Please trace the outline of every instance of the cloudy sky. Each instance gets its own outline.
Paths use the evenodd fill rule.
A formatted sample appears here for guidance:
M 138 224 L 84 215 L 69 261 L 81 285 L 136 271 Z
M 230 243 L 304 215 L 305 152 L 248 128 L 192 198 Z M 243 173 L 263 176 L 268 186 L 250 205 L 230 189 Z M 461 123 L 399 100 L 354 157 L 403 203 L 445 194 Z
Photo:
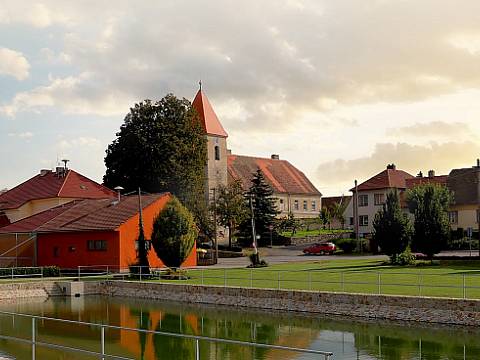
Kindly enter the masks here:
M 11 187 L 35 174 L 42 168 L 52 168 L 58 159 L 70 158 L 72 168 L 96 180 L 101 180 L 104 172 L 103 160 L 105 148 L 114 138 L 130 106 L 143 99 L 159 99 L 169 92 L 192 100 L 201 78 L 206 93 L 229 134 L 229 145 L 234 153 L 261 156 L 277 153 L 304 171 L 325 195 L 347 193 L 355 178 L 363 181 L 391 163 L 413 174 L 431 169 L 443 174 L 455 167 L 471 166 L 480 155 L 480 0 L 343 0 L 181 1 L 20 1 L 0 0 L 0 188 Z

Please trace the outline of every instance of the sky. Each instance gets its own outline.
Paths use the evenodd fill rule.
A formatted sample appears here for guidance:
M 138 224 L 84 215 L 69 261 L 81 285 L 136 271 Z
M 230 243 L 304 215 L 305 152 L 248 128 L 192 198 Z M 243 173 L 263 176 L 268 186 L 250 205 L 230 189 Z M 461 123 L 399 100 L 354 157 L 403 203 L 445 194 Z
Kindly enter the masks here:
M 446 174 L 453 168 L 473 166 L 480 154 L 480 2 L 476 0 L 320 0 L 168 1 L 48 1 L 0 0 L 0 188 L 10 188 L 36 174 L 43 168 L 52 168 L 63 158 L 70 159 L 70 167 L 99 182 L 105 171 L 103 161 L 106 147 L 114 138 L 131 106 L 145 99 L 157 100 L 169 93 L 192 100 L 201 80 L 206 94 L 229 135 L 228 146 L 237 154 L 267 157 L 277 153 L 304 172 L 324 195 L 347 194 L 355 179 L 361 182 L 381 171 L 391 162 L 413 175 L 433 169 L 439 174 Z

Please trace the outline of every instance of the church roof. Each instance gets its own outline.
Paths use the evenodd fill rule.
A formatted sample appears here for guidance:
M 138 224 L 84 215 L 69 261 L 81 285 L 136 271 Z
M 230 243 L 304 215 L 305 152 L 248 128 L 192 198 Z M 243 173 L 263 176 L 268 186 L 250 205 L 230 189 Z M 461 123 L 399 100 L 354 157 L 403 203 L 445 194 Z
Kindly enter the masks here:
M 303 173 L 287 161 L 285 160 L 244 156 L 236 155 L 228 155 L 228 172 L 230 179 L 241 180 L 244 189 L 248 189 L 251 185 L 251 181 L 254 172 L 260 169 L 268 183 L 273 187 L 275 193 L 299 194 L 312 195 L 322 195 Z
M 203 127 L 207 135 L 212 135 L 222 137 L 228 137 L 227 133 L 221 124 L 210 103 L 208 99 L 200 88 L 196 95 L 192 104 L 194 108 L 197 112 L 200 118 Z

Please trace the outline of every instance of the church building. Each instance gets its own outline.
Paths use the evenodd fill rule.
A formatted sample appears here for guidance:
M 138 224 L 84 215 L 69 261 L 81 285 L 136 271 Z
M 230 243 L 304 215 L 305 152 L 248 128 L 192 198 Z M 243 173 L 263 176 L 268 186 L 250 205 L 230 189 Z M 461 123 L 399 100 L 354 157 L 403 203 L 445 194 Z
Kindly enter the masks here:
M 321 209 L 321 199 L 322 195 L 315 187 L 306 175 L 286 160 L 282 160 L 279 155 L 275 154 L 268 158 L 255 157 L 232 154 L 227 145 L 228 134 L 223 127 L 201 86 L 193 101 L 193 106 L 199 115 L 208 140 L 208 160 L 206 169 L 208 201 L 212 201 L 215 190 L 221 185 L 227 185 L 229 181 L 240 180 L 245 190 L 250 187 L 253 173 L 260 169 L 268 183 L 272 186 L 277 203 L 277 207 L 280 212 L 279 217 L 286 217 L 290 211 L 296 218 L 311 218 L 319 216 Z

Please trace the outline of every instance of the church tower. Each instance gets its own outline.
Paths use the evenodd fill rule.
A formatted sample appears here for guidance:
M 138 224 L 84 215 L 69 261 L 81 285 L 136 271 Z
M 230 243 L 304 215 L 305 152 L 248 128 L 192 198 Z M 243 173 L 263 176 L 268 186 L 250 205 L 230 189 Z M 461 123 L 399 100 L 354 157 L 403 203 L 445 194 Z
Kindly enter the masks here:
M 207 154 L 208 160 L 205 168 L 206 174 L 206 196 L 209 203 L 213 198 L 213 189 L 217 189 L 221 185 L 227 186 L 227 159 L 228 155 L 227 148 L 227 139 L 228 135 L 221 124 L 210 103 L 203 91 L 200 82 L 200 87 L 193 101 L 192 105 L 198 114 L 205 132 L 207 139 Z

